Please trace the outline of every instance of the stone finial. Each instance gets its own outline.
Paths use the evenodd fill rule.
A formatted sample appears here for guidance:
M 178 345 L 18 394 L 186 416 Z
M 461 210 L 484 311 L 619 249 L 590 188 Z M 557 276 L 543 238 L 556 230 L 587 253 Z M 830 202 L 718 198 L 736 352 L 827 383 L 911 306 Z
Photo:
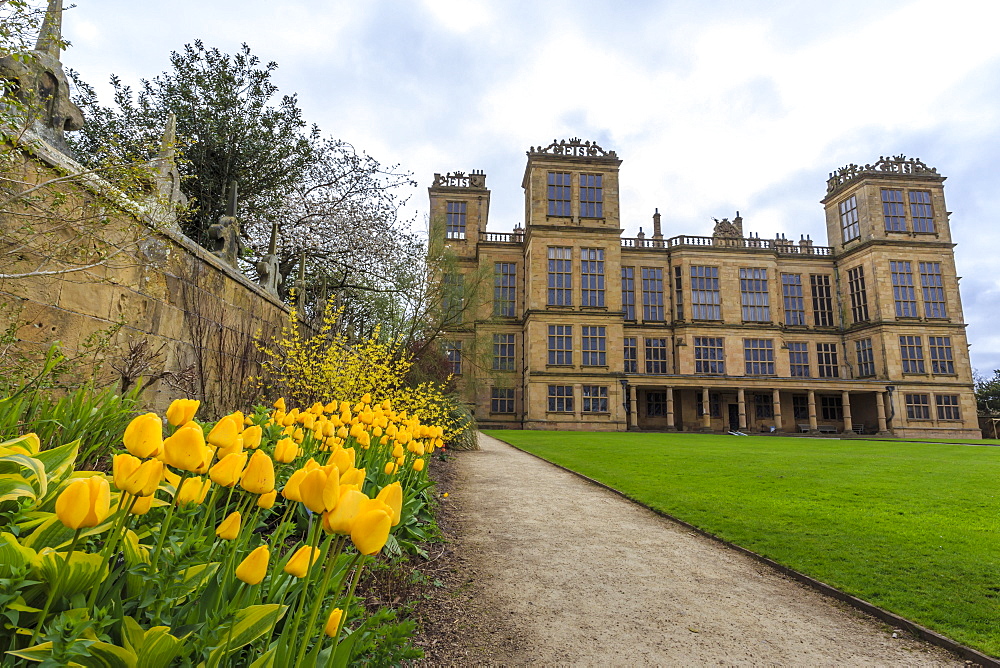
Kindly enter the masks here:
M 276 254 L 278 229 L 278 223 L 272 223 L 268 254 L 255 264 L 259 277 L 258 284 L 274 296 L 278 297 L 278 287 L 282 282 L 282 277 L 279 268 L 279 260 Z
M 161 222 L 172 230 L 177 232 L 181 231 L 177 221 L 177 213 L 187 205 L 187 198 L 181 190 L 181 176 L 175 161 L 176 151 L 176 116 L 171 113 L 166 124 L 157 156 L 154 160 L 154 170 L 153 177 L 155 190 L 161 204 L 166 206 L 167 211 L 161 218 Z
M 49 0 L 47 9 L 40 32 L 35 45 L 35 51 L 48 55 L 57 61 L 60 59 L 62 38 L 61 34 L 63 5 L 62 0 Z
M 233 180 L 230 185 L 228 206 L 226 214 L 220 217 L 217 222 L 209 227 L 208 236 L 212 244 L 211 250 L 215 256 L 234 267 L 238 267 L 238 260 L 245 246 L 240 236 L 239 224 L 236 216 L 238 187 L 237 181 Z
M 60 60 L 62 0 L 49 0 L 48 8 L 35 49 L 25 56 L 21 54 L 10 54 L 0 58 L 0 78 L 8 83 L 8 95 L 17 101 L 16 110 L 45 141 L 64 154 L 73 157 L 73 153 L 64 139 L 64 132 L 82 129 L 84 121 L 82 111 L 69 98 L 69 84 Z
M 661 226 L 661 218 L 657 208 L 656 208 L 652 217 L 653 221 L 653 239 L 662 239 Z

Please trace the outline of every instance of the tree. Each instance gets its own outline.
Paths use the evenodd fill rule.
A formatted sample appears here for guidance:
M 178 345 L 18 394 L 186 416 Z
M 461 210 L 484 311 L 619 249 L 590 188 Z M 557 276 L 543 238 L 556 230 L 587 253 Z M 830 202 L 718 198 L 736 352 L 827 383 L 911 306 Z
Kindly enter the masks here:
M 1000 370 L 995 370 L 993 377 L 988 379 L 984 377 L 976 370 L 973 375 L 974 387 L 977 403 L 977 409 L 980 414 L 996 414 L 1000 413 Z
M 270 77 L 278 65 L 274 61 L 263 65 L 246 44 L 233 57 L 196 41 L 171 54 L 172 71 L 142 82 L 137 93 L 112 75 L 115 107 L 100 106 L 93 89 L 74 72 L 73 77 L 78 89 L 77 101 L 87 114 L 88 122 L 71 144 L 88 163 L 109 152 L 128 162 L 143 157 L 147 146 L 158 137 L 171 114 L 175 114 L 178 134 L 188 144 L 183 150 L 182 173 L 186 178 L 182 187 L 192 209 L 181 225 L 186 235 L 203 245 L 208 241 L 207 230 L 225 211 L 228 186 L 233 179 L 240 183 L 242 218 L 267 222 L 277 220 L 287 193 L 304 179 L 308 169 L 315 164 L 314 143 L 319 137 L 317 128 L 307 129 L 294 95 L 275 98 L 278 92 Z

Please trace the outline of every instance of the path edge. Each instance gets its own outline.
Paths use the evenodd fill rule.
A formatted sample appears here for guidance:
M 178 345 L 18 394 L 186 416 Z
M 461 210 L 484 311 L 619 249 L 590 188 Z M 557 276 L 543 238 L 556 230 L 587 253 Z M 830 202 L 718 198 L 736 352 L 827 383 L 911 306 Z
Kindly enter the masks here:
M 779 573 L 806 585 L 824 595 L 845 603 L 873 617 L 890 624 L 934 645 L 941 647 L 982 668 L 1000 668 L 1000 660 L 973 649 L 919 624 L 838 589 L 830 585 L 741 546 L 731 542 L 634 498 L 628 494 L 583 474 L 555 463 L 494 435 L 479 433 L 484 436 L 495 439 L 519 451 L 613 493 L 663 518 L 766 565 Z

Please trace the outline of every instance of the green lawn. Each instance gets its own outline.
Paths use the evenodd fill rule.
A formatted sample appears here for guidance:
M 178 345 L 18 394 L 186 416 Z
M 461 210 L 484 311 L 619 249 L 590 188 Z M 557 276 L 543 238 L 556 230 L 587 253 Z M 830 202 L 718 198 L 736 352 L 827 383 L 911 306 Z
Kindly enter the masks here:
M 1000 657 L 1000 498 L 1000 447 L 824 439 L 633 433 L 593 433 L 501 430 L 487 433 L 611 486 L 648 505 L 992 655 Z

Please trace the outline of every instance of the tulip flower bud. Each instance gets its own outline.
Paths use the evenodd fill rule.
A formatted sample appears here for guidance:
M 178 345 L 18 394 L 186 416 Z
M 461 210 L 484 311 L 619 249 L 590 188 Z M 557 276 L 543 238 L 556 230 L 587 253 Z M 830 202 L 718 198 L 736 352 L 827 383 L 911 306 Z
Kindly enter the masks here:
M 391 456 L 395 458 L 404 457 L 405 452 L 402 446 L 397 444 L 393 448 L 392 453 L 391 451 Z
M 216 455 L 220 461 L 229 454 L 240 453 L 243 451 L 243 440 L 241 435 L 237 435 L 231 444 L 231 445 L 224 447 L 218 447 L 216 450 Z
M 254 451 L 241 478 L 241 486 L 246 490 L 255 494 L 264 494 L 274 489 L 274 472 L 272 459 L 265 453 L 259 449 Z
M 161 482 L 164 465 L 161 461 L 153 459 L 142 463 L 138 468 L 127 477 L 118 488 L 129 494 L 142 497 L 153 495 Z
M 335 508 L 331 511 L 324 514 L 323 527 L 327 532 L 345 535 L 350 533 L 352 524 L 362 502 L 369 498 L 355 488 L 349 488 L 343 491 Z
M 389 460 L 384 467 L 384 472 L 386 475 L 390 475 L 394 473 L 396 469 L 395 463 Z
M 218 421 L 209 434 L 207 438 L 208 443 L 215 445 L 221 448 L 226 448 L 232 445 L 236 437 L 241 430 L 242 425 L 237 425 L 232 416 L 226 416 Z
M 276 500 L 277 490 L 272 490 L 272 491 L 259 496 L 257 502 L 257 507 L 264 509 L 268 509 L 272 508 Z
M 258 425 L 253 425 L 248 427 L 242 432 L 243 446 L 246 449 L 252 450 L 257 448 L 260 446 L 262 437 L 262 428 Z
M 150 494 L 149 496 L 137 497 L 131 505 L 130 512 L 131 514 L 139 516 L 144 515 L 151 509 L 154 496 Z
M 412 466 L 413 470 L 417 472 L 423 471 L 425 464 L 425 459 L 417 459 L 413 461 Z
M 365 480 L 366 470 L 362 469 L 351 468 L 341 475 L 340 480 L 340 484 L 353 485 L 357 485 L 359 489 L 362 488 Z
M 339 608 L 334 608 L 331 612 L 325 625 L 324 630 L 326 635 L 332 638 L 336 637 L 343 614 L 343 610 Z
M 238 536 L 241 525 L 241 515 L 238 511 L 234 511 L 219 524 L 216 530 L 216 535 L 220 538 L 226 540 L 233 540 Z
M 141 464 L 141 460 L 129 454 L 118 454 L 113 457 L 113 481 L 116 487 L 120 490 L 124 490 L 125 481 L 137 470 Z
M 74 530 L 84 528 L 94 527 L 104 521 L 110 513 L 110 485 L 102 475 L 96 475 L 85 478 L 75 479 L 69 483 L 56 499 L 55 513 L 58 518 L 63 525 Z
M 319 549 L 308 546 L 303 546 L 296 551 L 286 564 L 283 571 L 295 577 L 300 578 L 305 577 L 310 567 L 318 558 L 320 553 Z
M 236 484 L 239 480 L 245 468 L 248 458 L 247 453 L 234 453 L 225 456 L 209 470 L 209 475 L 212 481 L 223 487 L 229 488 Z
M 371 441 L 371 435 L 367 432 L 362 432 L 356 439 L 359 445 L 366 449 L 370 447 Z
M 260 583 L 264 578 L 267 573 L 269 561 L 269 548 L 265 545 L 261 545 L 254 550 L 236 567 L 235 574 L 237 578 L 249 585 L 255 585 Z
M 283 463 L 290 463 L 297 457 L 299 448 L 298 444 L 291 438 L 281 438 L 276 444 L 274 450 L 274 460 Z
M 298 469 L 292 473 L 282 490 L 282 496 L 287 499 L 293 501 L 302 501 L 300 489 L 301 483 L 309 471 L 302 469 Z
M 335 451 L 327 462 L 334 464 L 342 472 L 352 469 L 355 465 L 356 457 L 354 448 L 342 448 L 342 449 Z
M 402 484 L 397 481 L 386 486 L 377 494 L 376 499 L 386 504 L 391 509 L 392 526 L 396 526 L 400 523 L 403 498 Z
M 191 399 L 178 399 L 173 401 L 166 412 L 166 416 L 169 423 L 174 426 L 184 425 L 192 420 L 200 405 L 200 401 Z
M 366 555 L 373 555 L 379 552 L 386 543 L 392 524 L 391 514 L 382 509 L 374 509 L 359 513 L 352 524 L 350 535 L 352 541 L 360 553 Z
M 191 423 L 180 428 L 163 442 L 164 452 L 163 460 L 166 464 L 182 470 L 194 472 L 206 466 L 212 455 L 211 450 L 205 445 L 203 429 L 198 425 Z
M 175 497 L 176 505 L 200 504 L 204 501 L 211 486 L 211 481 L 196 476 L 185 479 Z
M 161 448 L 163 443 L 162 432 L 163 426 L 160 418 L 154 413 L 147 413 L 133 419 L 126 428 L 123 435 L 123 443 L 130 453 L 141 458 L 145 458 L 155 455 Z
M 273 407 L 282 412 L 287 412 L 286 404 L 284 398 L 282 397 L 276 400 L 273 404 Z
M 320 513 L 334 509 L 339 499 L 339 472 L 333 467 L 328 471 L 321 468 L 308 472 L 302 480 L 299 489 L 301 500 L 311 512 Z

